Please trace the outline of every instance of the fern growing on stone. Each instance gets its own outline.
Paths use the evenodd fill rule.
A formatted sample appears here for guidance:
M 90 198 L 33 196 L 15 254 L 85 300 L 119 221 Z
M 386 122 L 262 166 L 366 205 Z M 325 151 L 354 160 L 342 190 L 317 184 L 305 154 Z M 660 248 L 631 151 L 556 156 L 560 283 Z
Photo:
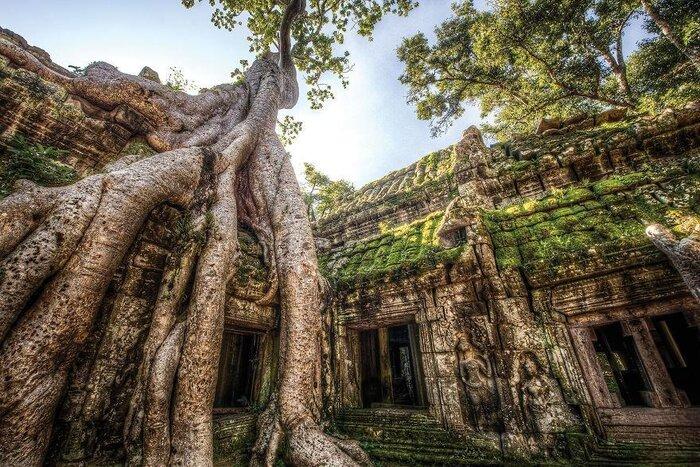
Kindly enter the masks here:
M 26 179 L 45 186 L 58 186 L 73 183 L 77 178 L 76 170 L 60 161 L 69 152 L 40 144 L 33 144 L 22 135 L 17 134 L 10 139 L 6 152 L 0 160 L 0 198 L 7 196 L 12 190 L 13 183 L 20 179 Z

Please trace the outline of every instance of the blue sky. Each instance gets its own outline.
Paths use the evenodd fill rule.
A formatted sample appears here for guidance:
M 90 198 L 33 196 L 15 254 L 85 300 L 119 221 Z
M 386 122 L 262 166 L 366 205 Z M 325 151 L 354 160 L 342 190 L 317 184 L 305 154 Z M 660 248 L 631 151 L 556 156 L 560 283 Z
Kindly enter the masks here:
M 312 111 L 303 97 L 290 114 L 304 122 L 304 130 L 289 150 L 298 173 L 305 162 L 311 162 L 332 178 L 344 178 L 359 186 L 412 162 L 423 155 L 456 142 L 464 128 L 480 122 L 478 110 L 472 108 L 449 131 L 437 138 L 430 138 L 428 123 L 417 119 L 413 108 L 405 103 L 406 90 L 397 80 L 403 69 L 394 52 L 402 38 L 420 31 L 428 33 L 450 14 L 450 0 L 426 0 L 407 18 L 386 17 L 377 27 L 373 43 L 350 34 L 346 45 L 351 52 L 354 66 L 347 89 L 335 87 L 336 98 L 319 111 Z M 0 25 L 24 36 L 30 44 L 44 48 L 60 65 L 84 65 L 96 60 L 109 62 L 125 72 L 137 74 L 145 64 L 158 71 L 163 80 L 168 76 L 170 67 L 180 68 L 185 76 L 200 88 L 230 81 L 230 73 L 242 58 L 251 58 L 242 31 L 217 30 L 210 22 L 210 10 L 207 1 L 188 11 L 176 0 L 10 0 L 4 7 Z M 625 41 L 629 51 L 640 36 L 640 27 L 635 25 Z

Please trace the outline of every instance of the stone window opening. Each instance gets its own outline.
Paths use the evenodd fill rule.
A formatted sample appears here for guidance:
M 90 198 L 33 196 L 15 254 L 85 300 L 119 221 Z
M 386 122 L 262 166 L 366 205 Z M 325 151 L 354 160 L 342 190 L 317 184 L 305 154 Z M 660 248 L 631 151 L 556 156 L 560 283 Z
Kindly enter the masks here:
M 691 326 L 682 311 L 650 318 L 650 329 L 654 341 L 683 405 L 688 406 L 700 406 L 700 332 L 697 326 Z
M 458 246 L 463 244 L 467 242 L 467 232 L 466 227 L 461 227 L 459 228 L 454 230 L 453 233 L 453 241 L 455 246 Z
M 258 366 L 260 339 L 260 333 L 226 329 L 222 341 L 214 408 L 239 408 L 248 407 L 254 403 L 254 389 Z
M 653 406 L 649 398 L 650 386 L 647 380 L 643 366 L 632 337 L 626 336 L 620 322 L 594 327 L 596 339 L 594 345 L 598 362 L 603 373 L 605 383 L 612 396 L 616 398 L 621 406 L 635 406 L 648 407 Z

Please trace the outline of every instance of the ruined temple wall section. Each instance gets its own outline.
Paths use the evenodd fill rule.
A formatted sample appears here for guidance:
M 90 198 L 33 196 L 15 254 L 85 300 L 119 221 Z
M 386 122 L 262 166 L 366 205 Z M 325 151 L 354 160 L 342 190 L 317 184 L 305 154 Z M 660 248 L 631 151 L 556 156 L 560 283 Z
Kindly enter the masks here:
M 379 234 L 383 226 L 391 227 L 412 222 L 436 211 L 443 210 L 454 196 L 456 192 L 456 186 L 451 179 L 446 179 L 441 183 L 427 186 L 407 196 L 398 195 L 375 205 L 364 206 L 361 210 L 356 211 L 330 221 L 325 221 L 316 225 L 315 236 L 328 240 L 333 248 L 344 247 L 350 245 L 355 241 Z
M 359 331 L 401 324 L 414 324 L 418 333 L 420 368 L 422 375 L 422 384 L 429 413 L 447 426 L 458 431 L 464 431 L 466 423 L 460 401 L 460 391 L 457 380 L 455 347 L 457 340 L 457 324 L 452 303 L 468 300 L 467 296 L 474 291 L 459 285 L 449 286 L 444 283 L 444 271 L 434 271 L 430 276 L 421 278 L 420 283 L 405 284 L 372 290 L 346 298 L 335 306 L 335 325 L 338 338 L 335 348 L 340 396 L 338 400 L 339 408 L 361 406 L 361 392 Z M 450 297 L 449 303 L 437 302 L 437 293 L 442 297 Z
M 473 144 L 465 150 L 467 157 L 459 157 L 455 175 L 462 197 L 476 191 L 472 188 L 475 184 L 486 202 L 476 203 L 485 208 L 507 206 L 529 197 L 540 197 L 554 189 L 563 188 L 579 182 L 600 180 L 616 173 L 641 170 L 650 164 L 663 163 L 670 159 L 677 158 L 700 147 L 700 111 L 696 104 L 680 109 L 668 109 L 658 115 L 624 120 L 585 130 L 562 130 L 554 133 L 517 138 L 511 142 L 486 149 Z M 480 151 L 484 154 L 480 158 L 470 155 Z M 470 159 L 479 162 L 466 164 L 462 162 Z
M 118 158 L 122 152 L 136 135 L 135 131 L 123 125 L 88 115 L 85 110 L 87 105 L 58 85 L 45 81 L 36 74 L 29 71 L 16 68 L 5 58 L 0 55 L 0 151 L 15 134 L 24 135 L 29 141 L 51 146 L 68 151 L 65 161 L 83 175 L 98 171 L 106 164 Z
M 149 217 L 132 250 L 128 253 L 110 285 L 97 321 L 70 377 L 69 388 L 57 415 L 58 430 L 52 444 L 53 462 L 97 462 L 101 459 L 119 459 L 122 455 L 123 422 L 134 385 L 134 380 L 166 263 L 174 253 L 177 241 L 187 234 L 187 223 L 179 210 L 169 206 L 159 206 Z M 80 178 L 98 172 L 107 164 L 127 154 L 149 155 L 155 153 L 141 137 L 137 128 L 139 116 L 130 114 L 127 108 L 109 109 L 109 114 L 80 100 L 61 87 L 42 79 L 34 73 L 14 67 L 0 55 L 0 157 L 14 135 L 22 135 L 29 143 L 55 147 L 67 151 L 61 161 L 74 168 Z M 260 365 L 265 370 L 259 374 L 256 386 L 259 397 L 264 400 L 271 391 L 276 349 L 277 309 L 275 303 L 263 305 L 255 303 L 268 291 L 267 274 L 260 245 L 251 233 L 242 228 L 239 232 L 242 253 L 239 268 L 229 286 L 225 315 L 226 327 L 261 333 Z M 251 421 L 228 416 L 217 422 L 217 437 L 230 444 L 232 438 L 240 437 L 252 429 Z
M 556 190 L 604 179 L 616 174 L 645 170 L 651 166 L 664 165 L 697 151 L 700 146 L 700 111 L 695 105 L 680 109 L 669 109 L 658 115 L 647 117 L 632 117 L 585 130 L 575 129 L 557 130 L 553 133 L 520 137 L 506 144 L 487 147 L 476 127 L 469 128 L 458 143 L 444 151 L 451 153 L 447 173 L 417 190 L 406 192 L 394 189 L 397 181 L 382 179 L 373 183 L 372 196 L 367 196 L 363 191 L 347 207 L 341 206 L 336 214 L 321 219 L 315 226 L 315 235 L 330 241 L 326 244 L 333 250 L 343 248 L 378 234 L 382 228 L 411 222 L 432 212 L 444 211 L 456 196 L 460 196 L 466 204 L 478 209 L 504 208 L 531 199 L 538 199 Z
M 369 290 L 355 291 L 335 306 L 336 326 L 345 339 L 336 349 L 336 358 L 344 364 L 339 370 L 340 407 L 357 407 L 361 402 L 360 361 L 356 331 L 410 321 L 416 323 L 420 337 L 420 352 L 429 413 L 449 428 L 467 435 L 500 441 L 509 455 L 541 455 L 553 447 L 564 432 L 581 430 L 580 410 L 570 408 L 580 406 L 587 393 L 568 396 L 551 361 L 545 328 L 535 319 L 526 290 L 522 285 L 506 284 L 522 280 L 518 277 L 489 276 L 496 264 L 488 258 L 468 252 L 459 261 L 482 263 L 475 267 L 437 269 L 398 283 L 388 284 Z M 581 381 L 576 367 L 572 367 L 567 377 L 573 381 Z

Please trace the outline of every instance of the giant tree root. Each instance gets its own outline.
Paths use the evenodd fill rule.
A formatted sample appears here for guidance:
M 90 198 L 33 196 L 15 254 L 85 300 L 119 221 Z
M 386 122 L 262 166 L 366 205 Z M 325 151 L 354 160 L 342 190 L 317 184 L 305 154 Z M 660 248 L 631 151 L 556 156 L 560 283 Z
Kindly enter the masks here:
M 289 158 L 274 131 L 279 108 L 294 106 L 298 93 L 289 42 L 289 27 L 304 8 L 304 0 L 291 0 L 280 27 L 280 55 L 270 54 L 253 62 L 243 85 L 224 85 L 197 96 L 174 92 L 155 82 L 124 74 L 104 62 L 90 66 L 85 76 L 78 76 L 56 66 L 18 39 L 0 39 L 0 52 L 15 64 L 60 85 L 79 98 L 87 112 L 117 121 L 124 107 L 135 109 L 144 120 L 133 124 L 160 153 L 149 157 L 127 156 L 109 165 L 104 173 L 89 177 L 68 188 L 44 188 L 21 182 L 18 191 L 0 203 L 0 465 L 42 465 L 57 407 L 66 386 L 69 372 L 96 319 L 110 281 L 153 210 L 164 202 L 177 207 L 193 222 L 194 233 L 172 253 L 164 273 L 124 427 L 124 441 L 129 463 L 212 465 L 212 410 L 223 325 L 227 284 L 235 268 L 239 211 L 259 234 L 271 271 L 271 286 L 264 302 L 279 292 L 281 307 L 280 368 L 274 399 L 261 417 L 252 464 L 273 465 L 281 445 L 289 447 L 283 455 L 296 465 L 369 465 L 369 459 L 357 443 L 332 437 L 321 430 L 321 350 L 320 279 L 312 234 L 305 206 Z
M 0 349 L 0 463 L 41 464 L 51 430 L 53 414 L 66 381 L 67 373 L 80 347 L 85 341 L 109 282 L 148 214 L 156 205 L 168 200 L 182 202 L 196 184 L 200 174 L 191 167 L 202 167 L 203 151 L 195 148 L 160 154 L 117 172 L 91 177 L 76 185 L 80 190 L 79 203 L 70 192 L 58 202 L 54 212 L 3 261 L 4 279 L 0 287 L 0 295 L 16 297 L 13 308 L 2 310 L 13 324 Z M 66 244 L 65 238 L 72 238 L 75 245 L 67 256 L 47 254 Z M 80 215 L 61 216 L 62 212 L 76 206 L 85 206 Z M 48 245 L 28 248 L 37 238 L 48 238 Z M 18 283 L 17 276 L 36 278 L 32 282 Z M 28 299 L 41 289 L 37 299 L 30 303 Z M 0 208 L 12 203 L 12 195 Z M 43 285 L 53 272 L 53 277 Z
M 274 249 L 280 285 L 281 301 L 280 372 L 276 396 L 260 420 L 252 464 L 269 465 L 274 461 L 281 439 L 285 438 L 289 450 L 287 458 L 296 465 L 344 465 L 369 464 L 369 459 L 356 443 L 337 439 L 323 433 L 318 424 L 321 402 L 320 387 L 321 351 L 320 278 L 312 233 L 306 212 L 306 208 L 287 153 L 277 138 L 269 134 L 262 138 L 251 160 L 251 174 L 265 199 L 275 236 Z

